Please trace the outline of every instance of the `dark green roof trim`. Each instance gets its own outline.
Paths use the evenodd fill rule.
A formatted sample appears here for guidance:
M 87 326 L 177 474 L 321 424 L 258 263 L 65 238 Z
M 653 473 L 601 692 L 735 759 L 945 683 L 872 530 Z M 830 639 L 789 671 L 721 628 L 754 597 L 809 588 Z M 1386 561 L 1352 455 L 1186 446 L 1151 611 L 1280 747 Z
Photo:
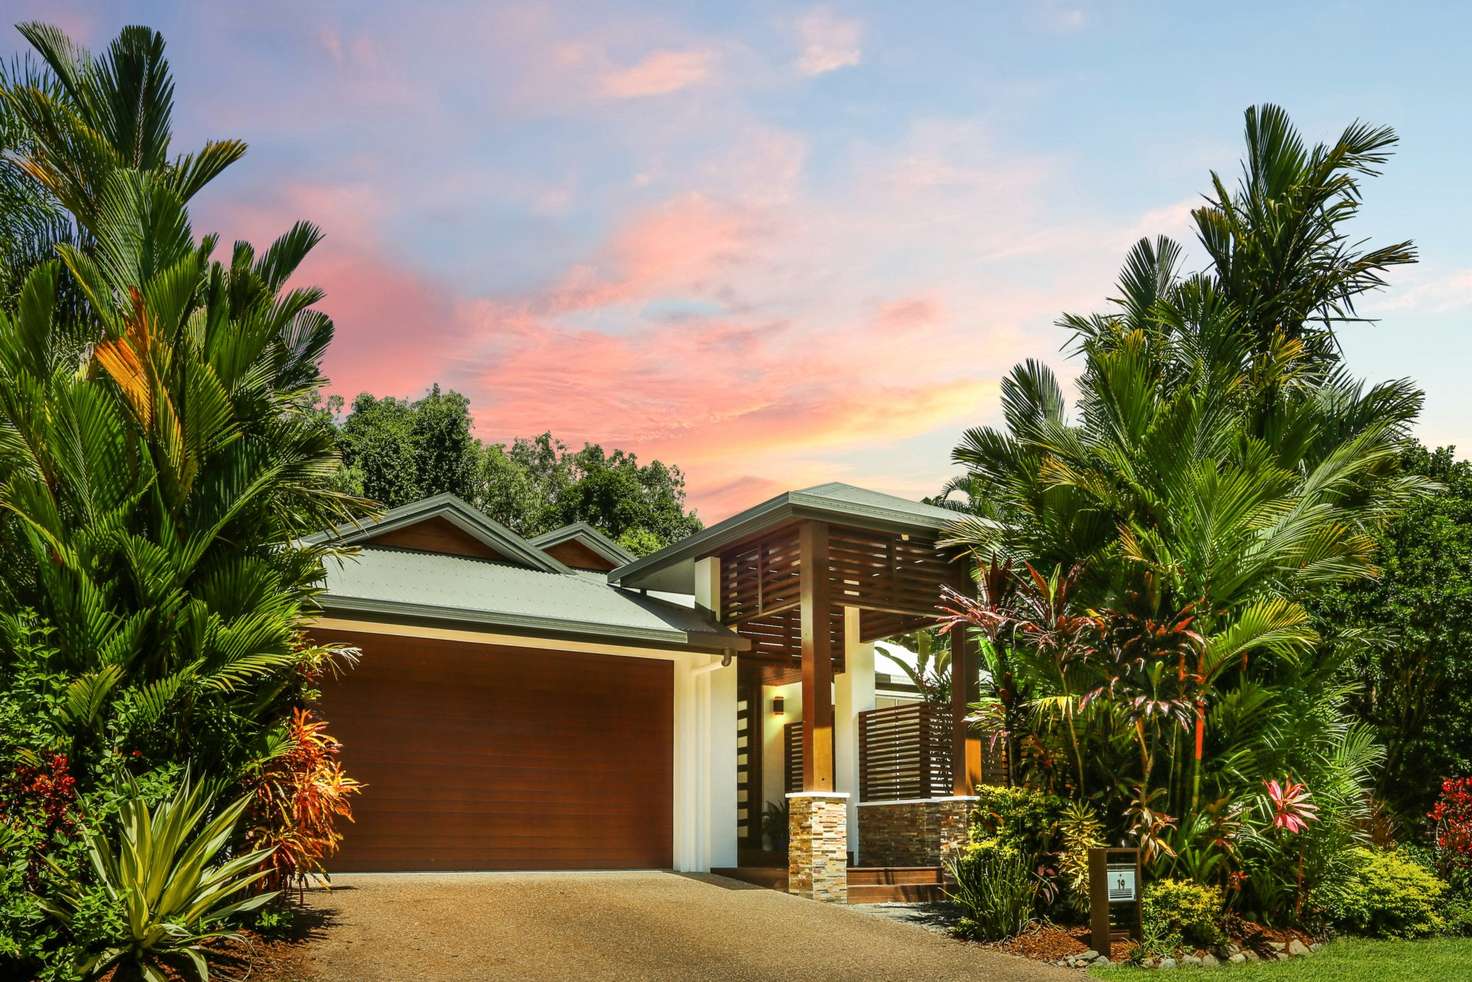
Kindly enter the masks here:
M 501 629 L 507 633 L 539 638 L 556 637 L 568 639 L 614 641 L 639 646 L 704 650 L 718 653 L 747 650 L 751 642 L 732 632 L 710 632 L 663 630 L 588 623 L 571 619 L 549 618 L 354 597 L 327 595 L 318 599 L 323 612 L 362 617 L 366 615 L 391 620 L 396 623 L 415 622 L 437 625 Z
M 585 522 L 576 522 L 545 533 L 529 540 L 531 544 L 544 550 L 569 541 L 576 541 L 611 563 L 616 567 L 632 562 L 635 557 L 594 527 Z
M 659 551 L 613 570 L 608 574 L 609 582 L 641 587 L 643 579 L 671 566 L 713 554 L 725 546 L 760 532 L 795 520 L 810 519 L 904 533 L 941 533 L 956 519 L 954 511 L 848 485 L 834 482 L 800 490 L 783 493 Z
M 443 493 L 389 510 L 378 519 L 363 523 L 347 523 L 327 532 L 308 537 L 305 541 L 309 544 L 332 543 L 342 545 L 353 545 L 386 533 L 436 517 L 443 518 L 509 560 L 549 573 L 570 573 L 569 568 L 508 528 L 500 524 L 452 493 Z

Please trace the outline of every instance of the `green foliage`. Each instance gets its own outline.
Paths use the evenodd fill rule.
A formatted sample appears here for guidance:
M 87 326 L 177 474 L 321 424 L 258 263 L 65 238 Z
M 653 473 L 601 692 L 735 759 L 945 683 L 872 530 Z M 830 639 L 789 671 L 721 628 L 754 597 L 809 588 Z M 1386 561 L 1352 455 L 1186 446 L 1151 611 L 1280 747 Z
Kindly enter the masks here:
M 971 838 L 973 843 L 996 841 L 1004 847 L 1016 850 L 1028 864 L 1035 866 L 1054 849 L 1059 821 L 1064 812 L 1066 802 L 1060 797 L 1024 787 L 1008 787 L 985 785 L 976 790 L 978 801 L 972 813 Z
M 1109 841 L 1123 835 L 1139 843 L 1152 870 L 1232 887 L 1232 904 L 1269 919 L 1293 920 L 1316 888 L 1333 880 L 1367 813 L 1367 790 L 1382 754 L 1370 729 L 1355 724 L 1347 705 L 1357 695 L 1340 648 L 1320 646 L 1306 598 L 1375 576 L 1374 533 L 1430 488 L 1427 479 L 1400 466 L 1410 427 L 1420 411 L 1421 393 L 1406 379 L 1366 387 L 1340 363 L 1331 333 L 1390 269 L 1413 258 L 1408 243 L 1362 250 L 1345 227 L 1358 211 L 1362 182 L 1388 155 L 1394 133 L 1354 124 L 1332 143 L 1309 149 L 1277 106 L 1248 110 L 1243 181 L 1232 191 L 1214 175 L 1207 204 L 1194 213 L 1209 268 L 1184 276 L 1182 247 L 1168 239 L 1142 240 L 1128 253 L 1108 312 L 1062 317 L 1081 360 L 1073 413 L 1053 372 L 1037 361 L 1018 365 L 1003 383 L 1003 426 L 970 429 L 952 456 L 967 472 L 952 488 L 967 504 L 951 528 L 950 541 L 971 548 L 980 568 L 977 596 L 956 601 L 957 615 L 981 634 L 990 677 L 976 714 L 1004 731 L 1014 780 L 1099 804 Z M 1261 805 L 1264 780 L 1304 783 L 1317 818 L 1297 836 Z
M 764 835 L 773 850 L 779 852 L 785 852 L 788 846 L 790 835 L 790 809 L 786 800 L 779 802 L 767 802 L 763 813 L 762 824 Z
M 1336 588 L 1316 598 L 1311 605 L 1314 626 L 1345 664 L 1345 674 L 1363 682 L 1348 704 L 1355 714 L 1369 724 L 1387 749 L 1387 761 L 1376 782 L 1376 796 L 1389 804 L 1407 834 L 1417 830 L 1435 798 L 1441 778 L 1472 772 L 1472 663 L 1463 654 L 1472 648 L 1472 462 L 1456 460 L 1451 446 L 1432 451 L 1415 443 L 1401 457 L 1402 471 L 1439 482 L 1436 492 L 1412 503 L 1375 535 L 1375 558 L 1382 576 Z
M 83 828 L 87 854 L 97 887 L 58 868 L 61 882 L 45 907 L 86 951 L 83 973 L 96 975 L 115 964 L 152 982 L 164 982 L 163 965 L 208 979 L 202 944 L 212 940 L 235 936 L 228 923 L 272 901 L 275 893 L 259 893 L 240 900 L 240 895 L 265 875 L 259 867 L 270 850 L 243 853 L 225 858 L 220 854 L 234 838 L 235 825 L 250 801 L 247 795 L 217 810 L 203 783 L 194 784 L 186 778 L 173 798 L 151 809 L 134 788 L 120 806 L 116 841 L 103 823 L 90 822 Z
M 1089 850 L 1106 846 L 1105 827 L 1091 806 L 1080 802 L 1069 802 L 1064 807 L 1057 825 L 1059 874 L 1063 884 L 1065 902 L 1076 915 L 1087 915 L 1090 909 Z
M 960 936 L 978 940 L 1000 940 L 1021 933 L 1031 921 L 1037 900 L 1039 882 L 1027 857 L 1013 845 L 993 839 L 971 844 L 960 856 L 946 862 L 947 876 L 952 885 L 947 888 L 947 897 L 962 913 L 955 930 Z
M 468 399 L 455 391 L 443 393 L 436 384 L 425 397 L 414 401 L 360 394 L 338 428 L 346 487 L 391 507 L 445 492 L 455 493 L 521 535 L 534 536 L 581 520 L 595 526 L 638 557 L 700 530 L 698 518 L 686 510 L 683 473 L 658 461 L 641 465 L 635 455 L 589 443 L 574 453 L 547 432 L 534 439 L 518 439 L 510 446 L 480 443 L 473 435 Z
M 1146 886 L 1142 900 L 1142 912 L 1146 933 L 1160 939 L 1166 948 L 1174 947 L 1167 942 L 1176 939 L 1189 946 L 1212 948 L 1222 943 L 1225 938 L 1221 924 L 1225 901 L 1220 889 L 1186 881 L 1164 879 L 1151 882 Z
M 1322 914 L 1338 928 L 1360 934 L 1384 937 L 1418 937 L 1438 933 L 1447 928 L 1442 903 L 1448 887 L 1430 871 L 1404 853 L 1357 847 L 1350 852 L 1350 869 L 1344 878 L 1319 893 L 1314 899 Z

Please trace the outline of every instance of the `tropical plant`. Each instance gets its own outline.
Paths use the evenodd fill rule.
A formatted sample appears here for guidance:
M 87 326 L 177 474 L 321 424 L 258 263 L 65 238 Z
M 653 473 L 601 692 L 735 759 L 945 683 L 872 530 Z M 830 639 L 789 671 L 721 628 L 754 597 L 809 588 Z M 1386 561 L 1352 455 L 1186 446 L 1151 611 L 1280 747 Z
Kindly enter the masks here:
M 1441 794 L 1428 816 L 1433 824 L 1434 849 L 1438 871 L 1447 881 L 1461 886 L 1472 894 L 1472 777 L 1447 778 L 1443 781 Z
M 948 885 L 945 895 L 963 914 L 956 927 L 958 935 L 979 940 L 997 940 L 1019 934 L 1032 920 L 1040 883 L 1027 857 L 1019 850 L 993 842 L 972 844 L 961 855 L 945 860 Z
M 1435 492 L 1412 503 L 1385 528 L 1375 533 L 1375 558 L 1385 575 L 1331 589 L 1309 602 L 1314 627 L 1346 665 L 1346 673 L 1362 680 L 1362 687 L 1349 698 L 1349 710 L 1372 727 L 1386 748 L 1387 762 L 1376 778 L 1376 798 L 1385 802 L 1404 837 L 1416 836 L 1439 791 L 1441 778 L 1472 772 L 1472 662 L 1462 654 L 1472 647 L 1472 461 L 1457 460 L 1452 447 L 1431 450 L 1414 443 L 1400 457 L 1402 470 L 1438 482 Z
M 1430 487 L 1399 464 L 1422 394 L 1406 380 L 1365 387 L 1339 363 L 1331 338 L 1387 269 L 1413 258 L 1408 244 L 1361 251 L 1344 228 L 1358 207 L 1361 180 L 1385 160 L 1394 133 L 1355 125 L 1333 144 L 1308 151 L 1279 108 L 1267 106 L 1247 112 L 1247 164 L 1235 193 L 1213 174 L 1210 202 L 1196 212 L 1198 235 L 1212 263 L 1201 274 L 1181 275 L 1181 247 L 1167 239 L 1140 241 L 1128 254 L 1109 313 L 1061 318 L 1082 361 L 1076 410 L 1071 416 L 1055 374 L 1039 362 L 1021 364 L 1002 382 L 1003 427 L 970 429 L 952 455 L 966 475 L 954 485 L 971 503 L 953 521 L 948 543 L 970 548 L 982 569 L 1027 571 L 970 604 L 958 600 L 951 615 L 975 625 L 1006 669 L 1016 779 L 1099 801 L 1114 834 L 1131 833 L 1154 863 L 1224 883 L 1247 868 L 1264 886 L 1244 901 L 1290 917 L 1316 885 L 1329 882 L 1367 807 L 1366 787 L 1379 755 L 1369 731 L 1345 716 L 1355 687 L 1342 676 L 1345 653 L 1321 646 L 1304 601 L 1316 593 L 1376 576 L 1375 534 Z M 1288 775 L 1311 790 L 1319 820 L 1298 835 L 1273 835 L 1272 822 L 1300 812 L 1254 808 L 1264 783 Z M 978 717 L 997 713 L 1001 692 L 976 707 Z
M 899 638 L 897 642 L 914 653 L 915 659 L 913 663 L 884 649 L 878 649 L 877 653 L 899 669 L 928 703 L 947 706 L 950 701 L 950 648 L 933 629 L 924 628 Z
M 325 875 L 323 861 L 334 853 L 341 841 L 340 820 L 352 821 L 351 796 L 361 793 L 362 785 L 345 774 L 339 760 L 342 744 L 326 732 L 326 723 L 305 709 L 295 708 L 286 734 L 287 748 L 264 765 L 253 785 L 246 838 L 252 847 L 267 851 L 265 887 L 281 893 L 295 887 L 304 888 L 310 875 Z
M 767 802 L 763 814 L 762 825 L 764 834 L 772 849 L 777 852 L 786 852 L 789 843 L 790 831 L 790 808 L 785 800 L 781 802 Z
M 207 144 L 198 154 L 167 158 L 172 86 L 159 35 L 129 27 L 101 59 L 80 52 L 51 27 L 23 27 L 51 70 L 51 86 L 11 85 L 3 97 L 30 134 L 20 166 L 68 211 L 79 238 L 27 275 L 14 311 L 0 313 L 0 552 L 9 568 L 0 595 L 8 609 L 30 608 L 51 631 L 52 670 L 66 676 L 65 721 L 73 764 L 84 781 L 126 763 L 134 769 L 191 758 L 211 774 L 233 777 L 262 752 L 267 731 L 306 693 L 299 669 L 333 656 L 330 648 L 307 644 L 300 627 L 317 588 L 324 550 L 300 544 L 308 533 L 367 514 L 366 505 L 331 486 L 337 460 L 332 432 L 307 407 L 322 379 L 318 362 L 333 333 L 330 319 L 312 308 L 322 293 L 285 285 L 320 236 L 301 222 L 260 254 L 238 242 L 226 264 L 211 260 L 214 237 L 195 242 L 184 201 L 244 150 L 232 141 Z M 75 322 L 58 305 L 64 283 L 84 297 L 88 317 Z
M 122 907 L 121 933 L 87 956 L 80 969 L 90 976 L 117 964 L 119 977 L 161 982 L 168 978 L 162 966 L 193 972 L 202 980 L 210 978 L 202 946 L 209 941 L 237 936 L 228 926 L 232 919 L 269 903 L 276 896 L 268 891 L 241 897 L 267 873 L 261 866 L 270 850 L 260 850 L 226 858 L 220 856 L 234 837 L 236 823 L 251 801 L 247 795 L 215 811 L 213 796 L 186 776 L 173 798 L 150 809 L 134 784 L 119 808 L 115 844 L 109 830 L 89 822 L 82 828 L 92 872 L 106 899 Z M 76 930 L 78 916 L 89 907 L 90 885 L 57 866 L 62 882 L 44 908 L 69 930 Z
M 1058 865 L 1065 900 L 1071 910 L 1078 915 L 1087 914 L 1090 908 L 1090 875 L 1089 850 L 1106 846 L 1105 827 L 1091 806 L 1073 800 L 1066 805 L 1058 822 Z

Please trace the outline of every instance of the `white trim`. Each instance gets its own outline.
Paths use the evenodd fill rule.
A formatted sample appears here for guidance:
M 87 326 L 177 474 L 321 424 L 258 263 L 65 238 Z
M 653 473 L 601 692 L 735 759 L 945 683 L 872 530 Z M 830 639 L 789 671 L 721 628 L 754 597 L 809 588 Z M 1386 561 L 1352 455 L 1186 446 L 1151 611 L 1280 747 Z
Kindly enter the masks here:
M 413 637 L 546 650 L 553 653 L 560 651 L 672 660 L 693 656 L 691 651 L 650 649 L 605 642 L 594 642 L 545 638 L 452 628 L 444 628 L 389 622 L 330 617 L 318 617 L 308 620 L 307 627 L 324 631 L 339 631 L 401 637 Z
M 870 806 L 901 805 L 980 801 L 979 796 L 941 796 L 939 797 L 888 800 L 864 801 L 857 802 L 858 807 Z
M 847 800 L 851 795 L 847 792 L 813 791 L 799 791 L 785 794 L 787 799 L 800 798 L 841 800 Z

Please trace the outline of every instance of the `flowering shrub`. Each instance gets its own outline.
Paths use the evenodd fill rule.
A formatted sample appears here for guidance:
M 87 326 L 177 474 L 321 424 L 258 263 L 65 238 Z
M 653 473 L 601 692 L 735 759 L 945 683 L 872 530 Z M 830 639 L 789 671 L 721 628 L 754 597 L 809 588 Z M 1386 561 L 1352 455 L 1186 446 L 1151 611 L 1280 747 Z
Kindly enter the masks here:
M 1441 796 L 1428 816 L 1434 824 L 1436 853 L 1439 870 L 1444 877 L 1460 881 L 1472 878 L 1472 776 L 1443 780 Z
M 323 873 L 323 861 L 335 852 L 343 837 L 337 829 L 338 819 L 352 820 L 350 796 L 361 792 L 362 785 L 345 774 L 338 759 L 342 744 L 326 732 L 326 721 L 315 718 L 309 710 L 296 708 L 288 728 L 289 749 L 266 765 L 255 786 L 251 809 L 251 826 L 246 836 L 253 849 L 274 849 L 265 862 L 268 872 L 264 882 L 266 890 L 280 890 L 303 885 L 307 876 Z

